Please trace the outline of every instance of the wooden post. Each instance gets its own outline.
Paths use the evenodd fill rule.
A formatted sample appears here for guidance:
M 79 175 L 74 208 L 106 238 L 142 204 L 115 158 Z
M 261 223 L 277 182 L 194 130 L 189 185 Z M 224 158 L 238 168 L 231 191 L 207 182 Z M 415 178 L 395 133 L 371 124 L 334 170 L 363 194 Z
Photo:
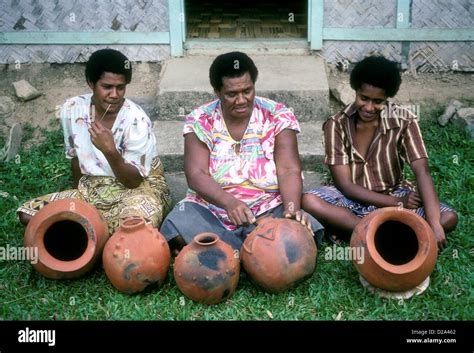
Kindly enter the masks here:
M 184 53 L 183 48 L 183 36 L 182 32 L 183 28 L 184 14 L 181 7 L 181 0 L 168 0 L 169 22 L 170 43 L 171 49 L 171 56 L 183 56 Z
M 310 17 L 308 19 L 308 26 L 310 29 L 310 50 L 321 50 L 323 46 L 323 31 L 324 9 L 324 0 L 308 0 L 308 9 Z
M 396 29 L 405 29 L 411 27 L 411 13 L 410 15 L 411 0 L 397 0 L 396 23 Z M 401 68 L 406 70 L 409 66 L 410 41 L 401 41 Z
M 397 0 L 397 13 L 396 24 L 396 28 L 409 28 L 411 20 L 410 16 L 410 12 L 411 0 Z

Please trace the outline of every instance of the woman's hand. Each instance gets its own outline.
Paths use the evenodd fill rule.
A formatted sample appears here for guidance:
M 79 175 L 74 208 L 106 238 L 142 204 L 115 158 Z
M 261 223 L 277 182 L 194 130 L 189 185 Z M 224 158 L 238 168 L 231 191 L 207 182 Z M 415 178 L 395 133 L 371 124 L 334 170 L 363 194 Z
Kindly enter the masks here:
M 231 198 L 233 199 L 224 207 L 227 213 L 231 222 L 238 227 L 243 226 L 247 226 L 256 222 L 255 216 L 245 202 L 239 200 L 235 198 Z
M 138 169 L 134 166 L 126 162 L 116 148 L 115 145 L 112 132 L 108 129 L 98 122 L 93 122 L 89 128 L 89 132 L 91 137 L 91 141 L 95 147 L 103 153 L 109 164 L 117 180 L 128 188 L 136 188 L 142 183 L 143 179 Z
M 446 247 L 447 243 L 447 242 L 444 230 L 441 224 L 439 223 L 438 223 L 434 225 L 430 225 L 432 229 L 438 245 L 438 247 L 440 251 L 444 249 Z
M 284 213 L 284 218 L 290 219 L 294 219 L 299 222 L 304 226 L 306 227 L 312 232 L 311 222 L 310 221 L 307 213 L 300 209 L 296 211 L 292 210 L 285 210 Z
M 94 121 L 90 126 L 89 131 L 93 145 L 98 149 L 105 155 L 116 152 L 115 144 L 112 132 L 108 129 L 98 122 Z
M 400 197 L 400 199 L 402 203 L 404 208 L 411 209 L 415 209 L 423 206 L 423 205 L 420 194 L 416 191 L 410 191 L 409 193 L 404 196 Z

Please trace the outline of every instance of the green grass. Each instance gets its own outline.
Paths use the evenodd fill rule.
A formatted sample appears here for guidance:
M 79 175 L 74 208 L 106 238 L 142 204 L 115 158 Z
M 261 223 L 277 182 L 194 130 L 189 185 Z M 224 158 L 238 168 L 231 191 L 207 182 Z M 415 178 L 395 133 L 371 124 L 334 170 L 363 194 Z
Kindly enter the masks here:
M 0 318 L 10 320 L 239 320 L 389 320 L 472 320 L 474 317 L 470 300 L 472 255 L 468 253 L 472 246 L 472 216 L 470 212 L 473 207 L 474 144 L 455 126 L 440 128 L 432 118 L 438 115 L 440 109 L 436 108 L 420 122 L 430 157 L 431 171 L 441 199 L 459 211 L 460 223 L 456 231 L 448 236 L 448 247 L 440 255 L 431 279 L 431 285 L 425 293 L 408 300 L 383 299 L 370 294 L 360 285 L 355 267 L 349 261 L 331 261 L 324 258 L 325 243 L 319 251 L 317 269 L 313 276 L 292 290 L 278 295 L 267 294 L 252 285 L 247 276 L 242 275 L 236 293 L 226 302 L 212 306 L 201 305 L 184 298 L 175 284 L 171 268 L 166 283 L 160 288 L 131 296 L 119 293 L 112 287 L 100 265 L 86 276 L 78 280 L 56 281 L 42 278 L 27 261 L 0 261 Z M 61 131 L 45 132 L 45 141 L 28 152 L 23 152 L 18 160 L 0 164 L 0 191 L 8 192 L 10 196 L 0 198 L 0 246 L 22 246 L 24 228 L 17 222 L 15 210 L 21 202 L 35 196 L 68 188 L 71 183 L 69 166 L 63 155 Z

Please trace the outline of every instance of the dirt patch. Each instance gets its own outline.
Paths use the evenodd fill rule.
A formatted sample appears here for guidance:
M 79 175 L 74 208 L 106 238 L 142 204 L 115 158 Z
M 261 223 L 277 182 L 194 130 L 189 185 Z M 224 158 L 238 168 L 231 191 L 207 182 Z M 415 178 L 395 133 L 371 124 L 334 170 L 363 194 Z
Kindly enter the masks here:
M 402 74 L 402 84 L 397 95 L 391 100 L 399 104 L 412 105 L 418 105 L 428 107 L 440 104 L 445 104 L 451 99 L 474 101 L 474 74 L 470 73 L 457 72 L 435 73 L 422 73 L 414 75 L 407 71 Z M 349 83 L 349 73 L 341 71 L 335 67 L 329 67 L 327 71 L 328 75 L 329 86 L 334 87 L 343 82 Z M 341 104 L 332 102 L 331 108 L 340 108 Z
M 21 64 L 20 66 L 12 65 L 0 65 L 1 78 L 0 95 L 10 97 L 14 104 L 14 111 L 7 117 L 0 117 L 0 140 L 4 140 L 10 126 L 16 122 L 29 123 L 34 127 L 51 128 L 50 121 L 55 119 L 55 108 L 60 105 L 69 97 L 90 92 L 84 77 L 85 64 Z M 428 106 L 445 103 L 451 99 L 465 99 L 474 101 L 474 73 L 443 73 L 435 74 L 429 73 L 419 74 L 415 77 L 408 72 L 403 74 L 403 82 L 399 93 L 393 101 L 403 104 L 415 104 Z M 133 76 L 131 84 L 127 86 L 127 97 L 136 101 L 140 104 L 144 101 L 153 102 L 158 91 L 160 72 L 162 67 L 161 63 L 134 63 L 133 68 Z M 27 80 L 43 94 L 39 97 L 29 102 L 20 102 L 16 97 L 12 83 L 23 79 Z M 343 81 L 349 82 L 349 73 L 340 71 L 334 67 L 329 67 L 327 71 L 330 87 L 334 86 Z M 340 109 L 341 105 L 332 98 L 331 103 L 331 112 Z M 36 132 L 33 141 L 38 142 L 42 137 Z M 23 147 L 27 147 L 33 142 L 31 141 Z M 147 105 L 142 107 L 147 111 Z

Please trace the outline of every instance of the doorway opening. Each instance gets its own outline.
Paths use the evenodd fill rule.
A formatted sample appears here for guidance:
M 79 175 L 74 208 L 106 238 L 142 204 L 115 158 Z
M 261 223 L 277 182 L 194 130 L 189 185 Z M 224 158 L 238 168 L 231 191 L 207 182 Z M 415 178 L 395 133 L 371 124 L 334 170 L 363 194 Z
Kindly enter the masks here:
M 242 0 L 238 1 L 210 0 L 203 1 L 195 0 L 185 0 L 186 20 L 186 39 L 237 39 L 241 40 L 254 39 L 307 39 L 307 27 L 308 7 L 307 0 L 297 0 L 293 1 L 283 0 Z

